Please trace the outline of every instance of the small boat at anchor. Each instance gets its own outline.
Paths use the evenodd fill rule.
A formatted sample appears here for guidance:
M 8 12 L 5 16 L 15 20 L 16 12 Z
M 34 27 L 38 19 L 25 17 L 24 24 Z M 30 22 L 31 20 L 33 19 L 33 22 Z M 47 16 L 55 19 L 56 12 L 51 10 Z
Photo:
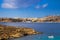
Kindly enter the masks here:
M 55 38 L 53 37 L 55 36 L 52 35 L 48 36 L 48 38 Z

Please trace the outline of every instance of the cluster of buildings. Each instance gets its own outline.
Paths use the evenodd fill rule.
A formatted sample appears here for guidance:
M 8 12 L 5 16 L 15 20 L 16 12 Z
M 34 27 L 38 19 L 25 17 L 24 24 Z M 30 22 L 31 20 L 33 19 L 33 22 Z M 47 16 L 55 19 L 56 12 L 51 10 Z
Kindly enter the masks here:
M 0 18 L 0 22 L 60 22 L 60 16 L 46 16 L 48 17 L 38 18 L 15 18 L 17 17 L 13 18 Z

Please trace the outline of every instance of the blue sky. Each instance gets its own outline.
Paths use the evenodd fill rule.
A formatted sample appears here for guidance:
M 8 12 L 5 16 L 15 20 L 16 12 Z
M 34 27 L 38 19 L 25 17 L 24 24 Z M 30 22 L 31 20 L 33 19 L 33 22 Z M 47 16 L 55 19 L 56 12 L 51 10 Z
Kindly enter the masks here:
M 52 15 L 60 15 L 60 0 L 0 0 L 0 17 L 20 17 L 24 18 L 31 17 L 42 17 Z

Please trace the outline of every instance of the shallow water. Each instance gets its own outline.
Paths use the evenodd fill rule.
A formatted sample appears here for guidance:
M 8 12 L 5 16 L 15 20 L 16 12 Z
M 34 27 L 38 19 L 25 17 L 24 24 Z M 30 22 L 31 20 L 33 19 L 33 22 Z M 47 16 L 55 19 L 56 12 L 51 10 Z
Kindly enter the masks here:
M 16 39 L 12 39 L 15 40 L 60 40 L 60 36 L 56 36 L 53 38 L 48 38 L 48 36 L 46 35 L 31 35 L 33 36 L 28 36 Z
M 9 22 L 9 23 L 4 22 L 0 22 L 0 24 L 13 26 L 24 27 L 32 28 L 36 30 L 36 31 L 43 32 L 45 34 L 40 34 L 36 35 L 28 36 L 20 38 L 12 39 L 10 40 L 60 40 L 60 23 L 27 23 L 15 22 L 17 23 L 11 22 L 13 23 Z M 48 35 L 53 35 L 55 37 L 53 38 L 48 38 Z

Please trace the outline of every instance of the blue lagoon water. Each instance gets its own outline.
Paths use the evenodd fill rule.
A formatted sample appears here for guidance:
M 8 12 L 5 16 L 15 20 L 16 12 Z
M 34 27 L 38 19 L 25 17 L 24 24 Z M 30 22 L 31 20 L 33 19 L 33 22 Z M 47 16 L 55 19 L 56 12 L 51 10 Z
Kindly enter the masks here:
M 24 27 L 32 28 L 39 32 L 43 32 L 43 34 L 40 34 L 28 36 L 19 38 L 13 39 L 10 40 L 60 40 L 60 23 L 27 23 L 15 22 L 7 22 L 9 23 L 4 22 L 0 22 L 0 24 L 5 25 L 13 26 Z M 48 38 L 49 35 L 53 35 L 55 37 L 53 38 Z

